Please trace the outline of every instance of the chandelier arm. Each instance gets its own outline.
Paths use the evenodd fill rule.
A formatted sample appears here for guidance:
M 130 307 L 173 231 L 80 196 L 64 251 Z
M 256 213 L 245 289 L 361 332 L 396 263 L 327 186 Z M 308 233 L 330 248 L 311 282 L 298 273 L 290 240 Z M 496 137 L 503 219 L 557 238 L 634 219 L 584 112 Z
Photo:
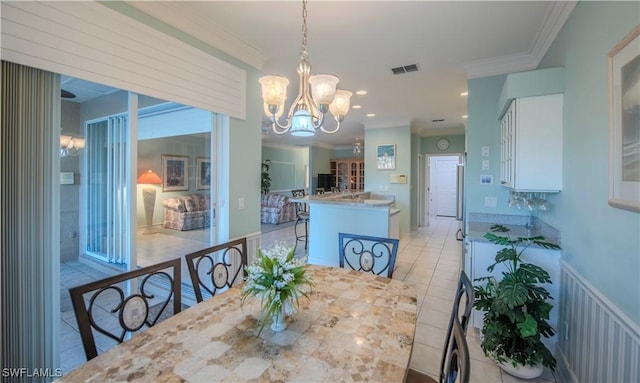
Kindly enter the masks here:
M 273 132 L 279 135 L 281 135 L 289 131 L 289 129 L 291 125 L 291 118 L 287 118 L 287 123 L 286 125 L 282 125 L 277 119 L 275 114 L 272 114 L 270 118 Z M 283 130 L 278 130 L 278 129 L 282 129 Z
M 336 117 L 334 119 L 336 120 L 337 124 L 334 130 L 328 130 L 324 128 L 324 124 L 320 125 L 319 127 L 321 131 L 328 134 L 332 134 L 337 132 L 340 128 L 341 123 L 341 119 L 340 119 Z M 324 115 L 323 116 L 324 118 Z

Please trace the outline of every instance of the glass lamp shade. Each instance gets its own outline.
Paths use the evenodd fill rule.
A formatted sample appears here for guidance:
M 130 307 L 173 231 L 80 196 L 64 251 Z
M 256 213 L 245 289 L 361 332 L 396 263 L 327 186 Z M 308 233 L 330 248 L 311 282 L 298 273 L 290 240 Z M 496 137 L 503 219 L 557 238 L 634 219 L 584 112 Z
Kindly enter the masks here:
M 262 99 L 266 105 L 279 105 L 283 106 L 286 99 L 286 90 L 289 83 L 289 80 L 284 77 L 278 76 L 264 76 L 259 79 L 259 81 L 262 86 Z
M 292 117 L 291 130 L 291 135 L 296 136 L 307 137 L 315 135 L 315 130 L 313 126 L 311 115 L 307 110 L 303 109 L 296 111 Z
M 345 116 L 348 112 L 350 107 L 350 99 L 352 95 L 352 92 L 344 90 L 337 90 L 333 102 L 329 105 L 329 109 L 332 115 L 337 116 L 335 117 L 341 116 L 341 117 Z
M 141 174 L 137 180 L 138 185 L 139 184 L 162 184 L 162 180 L 154 171 L 150 170 L 149 170 Z
M 72 140 L 73 146 L 79 150 L 84 148 L 85 146 L 85 139 L 81 138 L 73 138 Z
M 320 74 L 318 75 L 314 75 L 309 77 L 309 82 L 311 86 L 311 93 L 314 100 L 317 105 L 330 104 L 334 99 L 336 92 L 336 87 L 339 80 L 336 76 L 325 74 Z
M 72 137 L 71 136 L 61 135 L 60 138 L 60 146 L 63 148 L 67 148 L 69 145 L 72 139 Z

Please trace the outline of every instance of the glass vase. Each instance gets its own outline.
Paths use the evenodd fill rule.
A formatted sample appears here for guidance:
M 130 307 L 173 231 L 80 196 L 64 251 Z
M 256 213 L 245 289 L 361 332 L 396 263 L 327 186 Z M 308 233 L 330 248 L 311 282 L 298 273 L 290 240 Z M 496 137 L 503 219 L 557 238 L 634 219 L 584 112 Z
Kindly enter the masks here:
M 284 305 L 282 305 L 282 306 L 278 313 L 272 316 L 272 323 L 270 327 L 272 331 L 277 332 L 279 332 L 285 330 L 287 326 L 286 319 L 286 315 L 284 307 Z

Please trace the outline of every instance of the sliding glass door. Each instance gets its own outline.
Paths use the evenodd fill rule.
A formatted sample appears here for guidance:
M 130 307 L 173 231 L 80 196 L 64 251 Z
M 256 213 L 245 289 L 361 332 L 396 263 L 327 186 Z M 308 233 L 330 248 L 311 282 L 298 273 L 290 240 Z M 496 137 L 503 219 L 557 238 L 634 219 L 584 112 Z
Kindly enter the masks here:
M 127 262 L 127 239 L 130 225 L 127 214 L 130 210 L 130 202 L 127 196 L 127 169 L 129 165 L 126 157 L 127 153 L 127 114 L 121 114 L 85 123 L 86 151 L 85 159 L 86 163 L 85 204 L 84 208 L 86 225 L 85 248 L 86 254 L 106 262 L 122 264 Z

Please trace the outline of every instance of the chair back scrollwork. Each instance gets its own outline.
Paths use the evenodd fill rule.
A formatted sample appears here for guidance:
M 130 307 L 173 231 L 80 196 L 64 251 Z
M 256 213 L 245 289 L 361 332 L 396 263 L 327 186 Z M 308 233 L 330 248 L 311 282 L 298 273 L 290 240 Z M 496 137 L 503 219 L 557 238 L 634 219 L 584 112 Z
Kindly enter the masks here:
M 248 263 L 247 258 L 247 243 L 246 238 L 241 238 L 235 240 L 220 244 L 186 255 L 185 258 L 189 272 L 197 302 L 200 302 L 243 282 L 246 275 L 245 267 Z
M 181 259 L 177 259 L 138 269 L 71 288 L 69 290 L 87 361 L 97 356 L 97 350 L 93 330 L 98 332 L 119 343 L 123 342 L 128 334 L 138 331 L 145 327 L 151 327 L 167 316 L 178 314 L 181 310 Z M 113 331 L 114 323 L 118 323 L 120 328 Z M 173 313 L 169 312 L 168 306 L 172 303 Z M 88 307 L 84 299 L 88 298 Z M 105 309 L 112 315 L 105 314 Z M 127 281 L 132 284 L 127 287 Z
M 339 233 L 339 261 L 340 267 L 348 267 L 354 270 L 367 272 L 392 278 L 395 266 L 399 243 L 398 239 L 385 238 L 345 233 Z

